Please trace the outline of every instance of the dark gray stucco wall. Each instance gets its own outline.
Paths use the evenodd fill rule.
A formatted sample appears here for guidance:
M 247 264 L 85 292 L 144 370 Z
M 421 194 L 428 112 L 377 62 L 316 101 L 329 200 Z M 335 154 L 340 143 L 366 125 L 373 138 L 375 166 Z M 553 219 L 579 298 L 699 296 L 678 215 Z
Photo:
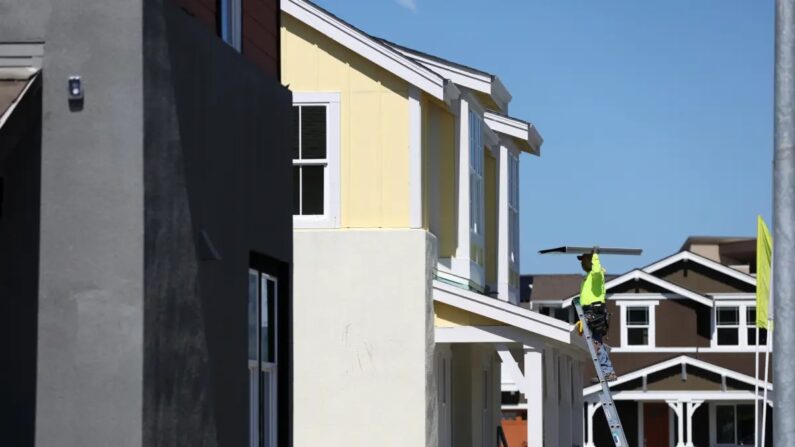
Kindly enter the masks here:
M 144 436 L 146 446 L 248 445 L 247 274 L 252 262 L 282 276 L 280 366 L 280 446 L 290 446 L 290 265 L 292 256 L 291 183 L 291 161 L 286 136 L 289 127 L 291 95 L 277 80 L 262 73 L 169 1 L 151 0 L 145 2 L 144 108 L 145 112 L 145 274 L 146 278 Z M 202 232 L 220 256 L 215 258 L 207 247 Z
M 43 63 L 44 118 L 42 136 L 41 180 L 41 213 L 36 446 L 141 446 L 143 337 L 143 234 L 142 9 L 142 0 L 105 0 L 97 3 L 78 0 L 36 1 L 12 3 L 11 8 L 36 15 L 18 15 L 20 33 L 46 42 Z M 66 98 L 66 79 L 73 74 L 82 76 L 86 87 L 84 110 L 71 113 Z
M 41 83 L 39 78 L 31 87 L 10 118 L 0 130 L 0 337 L 5 343 L 3 366 L 0 370 L 0 436 L 2 445 L 21 446 L 33 445 L 35 421 L 37 315 L 38 305 L 39 236 L 41 128 Z

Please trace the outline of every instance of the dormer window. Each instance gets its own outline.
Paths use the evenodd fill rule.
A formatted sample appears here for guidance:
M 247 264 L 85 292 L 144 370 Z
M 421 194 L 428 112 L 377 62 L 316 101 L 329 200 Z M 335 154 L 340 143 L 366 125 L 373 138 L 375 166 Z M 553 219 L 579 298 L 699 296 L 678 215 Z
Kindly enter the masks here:
M 740 332 L 739 307 L 729 306 L 716 308 L 716 330 L 717 344 L 720 346 L 736 346 L 740 344 L 739 336 Z
M 714 310 L 714 329 L 712 339 L 712 347 L 733 349 L 740 348 L 749 348 L 755 346 L 757 329 L 755 325 L 756 317 L 756 307 L 752 301 L 738 303 L 718 303 Z M 759 345 L 765 345 L 767 341 L 767 330 L 759 329 Z
M 656 307 L 660 302 L 656 300 L 617 300 L 616 303 L 619 306 L 621 318 L 620 324 L 621 330 L 621 349 L 644 348 L 655 347 L 656 330 L 655 325 L 655 311 Z

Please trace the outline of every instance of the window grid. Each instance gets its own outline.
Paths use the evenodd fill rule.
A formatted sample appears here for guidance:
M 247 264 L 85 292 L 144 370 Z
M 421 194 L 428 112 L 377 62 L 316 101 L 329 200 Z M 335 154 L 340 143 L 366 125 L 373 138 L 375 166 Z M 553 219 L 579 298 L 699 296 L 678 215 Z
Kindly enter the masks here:
M 645 306 L 641 307 L 637 306 L 628 306 L 626 309 L 626 319 L 627 339 L 626 341 L 628 346 L 648 346 L 650 343 L 649 337 L 650 329 L 650 312 L 649 307 Z
M 740 333 L 741 324 L 740 319 L 740 306 L 721 306 L 715 308 L 715 315 L 717 344 L 720 346 L 741 346 Z
M 295 124 L 293 136 L 295 140 L 295 145 L 293 157 L 294 195 L 293 214 L 305 216 L 324 216 L 327 208 L 327 185 L 329 160 L 328 155 L 329 148 L 327 142 L 323 145 L 323 157 L 312 156 L 304 153 L 304 135 L 305 131 L 304 118 L 304 109 L 323 109 L 323 138 L 327 139 L 328 129 L 328 106 L 324 104 L 306 104 L 294 104 L 294 116 Z M 320 213 L 315 203 L 312 210 L 306 210 L 304 187 L 308 184 L 307 180 L 312 179 L 312 185 L 317 186 L 317 179 L 312 177 L 317 175 L 317 171 L 314 167 L 321 168 L 322 172 L 320 182 L 323 191 L 320 192 Z M 317 196 L 317 190 L 310 193 Z M 313 201 L 318 201 L 316 196 Z

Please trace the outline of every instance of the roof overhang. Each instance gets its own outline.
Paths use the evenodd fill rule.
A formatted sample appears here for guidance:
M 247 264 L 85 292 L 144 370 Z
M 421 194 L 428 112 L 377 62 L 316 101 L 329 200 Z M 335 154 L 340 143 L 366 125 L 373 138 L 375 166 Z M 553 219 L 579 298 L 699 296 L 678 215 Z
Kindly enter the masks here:
M 641 269 L 645 272 L 652 273 L 681 261 L 691 261 L 744 282 L 750 285 L 756 286 L 756 278 L 750 275 L 724 265 L 720 263 L 691 252 L 685 250 L 665 258 Z
M 663 370 L 682 365 L 696 367 L 714 373 L 723 377 L 730 378 L 751 385 L 756 385 L 756 379 L 752 377 L 727 368 L 716 365 L 684 355 L 682 355 L 629 373 L 623 374 L 615 381 L 608 383 L 611 388 L 649 375 Z M 596 384 L 583 389 L 583 396 L 587 397 L 601 392 L 601 384 Z M 760 380 L 760 390 L 763 390 L 766 386 L 769 391 L 773 391 L 773 385 Z
M 489 111 L 484 112 L 484 120 L 489 128 L 498 133 L 511 138 L 520 150 L 535 155 L 540 155 L 540 150 L 543 143 L 543 139 L 533 124 L 519 119 Z
M 683 297 L 691 299 L 709 307 L 713 307 L 714 303 L 712 299 L 700 294 L 662 279 L 656 277 L 642 270 L 636 269 L 605 283 L 605 290 L 609 291 L 610 288 L 635 280 L 642 280 L 650 283 Z M 563 300 L 563 307 L 567 307 L 571 306 L 573 300 L 579 296 L 578 294 Z
M 497 76 L 430 56 L 414 50 L 391 43 L 386 43 L 393 49 L 414 60 L 437 73 L 441 76 L 452 81 L 457 84 L 487 96 L 502 110 L 506 111 L 512 98 L 510 93 L 502 82 Z
M 567 323 L 491 297 L 487 297 L 471 291 L 436 280 L 433 283 L 433 300 L 438 302 L 494 320 L 517 329 L 565 344 L 572 344 L 573 326 Z M 508 334 L 493 333 L 493 335 L 500 336 Z
M 12 114 L 35 80 L 39 70 L 32 67 L 0 67 L 0 130 Z
M 281 11 L 293 17 L 322 34 L 423 91 L 433 97 L 441 101 L 446 100 L 444 78 L 433 71 L 409 58 L 387 45 L 338 18 L 314 4 L 303 0 L 282 0 L 281 5 Z

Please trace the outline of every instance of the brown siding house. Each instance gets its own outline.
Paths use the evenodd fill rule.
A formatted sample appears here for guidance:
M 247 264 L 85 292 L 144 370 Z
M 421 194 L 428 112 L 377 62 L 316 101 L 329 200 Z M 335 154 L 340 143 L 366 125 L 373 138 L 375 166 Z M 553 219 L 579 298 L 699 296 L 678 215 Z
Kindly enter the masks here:
M 752 238 L 688 238 L 682 251 L 647 266 L 607 279 L 607 306 L 611 316 L 611 324 L 605 341 L 611 347 L 611 358 L 619 379 L 610 385 L 630 445 L 648 447 L 753 445 L 755 435 L 755 396 L 761 397 L 765 384 L 760 380 L 756 390 L 755 359 L 757 329 L 754 325 L 756 283 Z M 582 277 L 578 275 L 541 275 L 523 278 L 525 301 L 531 309 L 573 322 L 572 301 L 576 299 Z M 613 445 L 599 402 L 599 384 L 584 388 L 585 447 Z M 771 445 L 772 407 L 768 407 L 766 444 Z M 760 329 L 760 353 L 765 347 L 766 333 Z M 595 374 L 589 369 L 584 379 L 587 384 Z M 772 377 L 768 377 L 768 394 L 772 395 Z M 765 374 L 760 360 L 760 378 Z M 699 254 L 687 249 L 695 246 Z M 761 400 L 758 417 L 761 425 Z

